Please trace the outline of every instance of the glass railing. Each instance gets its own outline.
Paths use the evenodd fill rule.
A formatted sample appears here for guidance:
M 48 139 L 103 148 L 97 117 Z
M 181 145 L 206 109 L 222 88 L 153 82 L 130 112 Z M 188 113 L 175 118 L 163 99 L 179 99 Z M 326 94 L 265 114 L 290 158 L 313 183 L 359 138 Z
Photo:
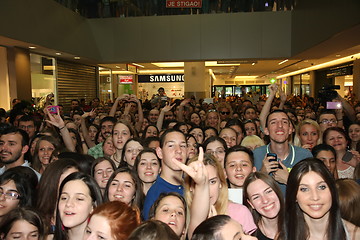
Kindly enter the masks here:
M 55 1 L 87 18 L 98 18 L 121 17 L 151 16 L 174 15 L 207 14 L 225 13 L 246 12 L 273 11 L 288 11 L 293 9 L 296 4 L 296 0 L 55 0 Z

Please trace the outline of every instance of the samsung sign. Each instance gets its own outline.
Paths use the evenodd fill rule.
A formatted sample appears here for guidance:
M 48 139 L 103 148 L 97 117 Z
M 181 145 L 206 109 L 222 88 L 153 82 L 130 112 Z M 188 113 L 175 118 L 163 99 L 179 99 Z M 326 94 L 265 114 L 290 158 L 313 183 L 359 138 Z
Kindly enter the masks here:
M 155 83 L 174 82 L 184 82 L 184 74 L 166 74 L 162 75 L 138 75 L 138 82 L 141 83 Z

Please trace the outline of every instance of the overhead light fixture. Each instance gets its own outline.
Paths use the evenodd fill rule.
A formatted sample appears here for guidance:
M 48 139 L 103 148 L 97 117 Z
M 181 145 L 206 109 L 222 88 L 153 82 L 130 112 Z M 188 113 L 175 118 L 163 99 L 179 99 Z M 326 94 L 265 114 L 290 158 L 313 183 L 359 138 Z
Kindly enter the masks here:
M 79 56 L 75 56 L 74 59 L 76 60 L 80 60 L 80 57 Z
M 252 65 L 253 66 L 257 63 L 253 62 Z
M 288 59 L 286 59 L 282 61 L 277 64 L 280 65 L 285 63 L 290 60 Z
M 36 49 L 36 47 L 34 46 L 29 46 L 29 49 Z
M 330 67 L 341 64 L 353 61 L 353 58 L 360 58 L 360 53 L 356 53 L 358 54 L 351 55 L 338 59 L 326 62 L 320 64 L 314 65 L 310 67 L 301 69 L 301 70 L 294 71 L 286 74 L 280 75 L 276 77 L 277 79 L 300 74 L 311 71 L 325 68 Z
M 259 76 L 235 76 L 235 79 L 255 79 Z
M 141 74 L 173 74 L 171 73 L 178 74 L 183 74 L 184 72 L 183 68 L 178 70 L 139 70 L 138 73 Z
M 130 64 L 143 68 L 144 68 L 144 66 L 139 64 L 133 63 Z
M 341 55 L 340 54 L 336 54 L 336 57 L 341 57 Z
M 107 70 L 102 70 L 104 71 L 99 71 L 99 74 L 102 75 L 118 74 L 133 74 L 133 72 L 127 71 L 119 71 L 121 70 L 115 71 L 117 70 L 113 71 Z
M 118 65 L 114 66 L 119 69 L 120 67 L 121 66 L 116 66 Z
M 59 56 L 63 54 L 59 52 L 58 52 L 54 53 Z
M 184 67 L 184 62 L 162 62 L 158 63 L 150 63 L 152 64 L 159 67 L 159 68 L 166 67 Z
M 238 66 L 241 64 L 239 63 L 223 63 L 215 61 L 206 61 L 205 64 L 206 67 L 213 67 L 228 66 Z

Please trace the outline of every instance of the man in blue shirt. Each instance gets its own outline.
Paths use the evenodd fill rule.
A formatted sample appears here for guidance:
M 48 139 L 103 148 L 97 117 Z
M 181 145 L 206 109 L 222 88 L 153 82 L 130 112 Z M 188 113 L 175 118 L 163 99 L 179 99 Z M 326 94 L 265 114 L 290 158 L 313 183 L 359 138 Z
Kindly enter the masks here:
M 309 150 L 294 146 L 290 144 L 288 139 L 293 130 L 289 117 L 283 110 L 275 110 L 267 116 L 264 132 L 271 139 L 269 144 L 255 149 L 254 154 L 255 166 L 257 170 L 272 175 L 273 177 L 278 183 L 284 194 L 285 193 L 287 180 L 288 178 L 289 172 L 296 163 L 304 159 L 313 156 Z M 274 157 L 268 157 L 267 153 L 275 153 L 277 157 L 276 161 L 271 161 Z
M 161 173 L 154 184 L 151 187 L 148 192 L 144 203 L 143 214 L 144 219 L 147 220 L 148 218 L 149 211 L 153 203 L 154 203 L 161 193 L 166 192 L 176 192 L 183 195 L 183 171 L 173 162 L 179 161 L 185 164 L 186 160 L 187 152 L 187 145 L 185 135 L 180 131 L 172 129 L 167 129 L 163 134 L 160 139 L 160 146 L 156 150 L 158 156 L 162 161 Z

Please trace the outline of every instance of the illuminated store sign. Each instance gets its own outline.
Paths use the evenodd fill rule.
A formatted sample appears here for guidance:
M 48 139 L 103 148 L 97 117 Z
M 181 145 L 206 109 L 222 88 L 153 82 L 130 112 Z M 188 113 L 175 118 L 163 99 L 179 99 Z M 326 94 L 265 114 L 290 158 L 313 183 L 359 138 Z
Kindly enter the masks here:
M 166 8 L 201 8 L 202 6 L 202 0 L 166 0 Z
M 153 83 L 176 82 L 184 82 L 184 74 L 163 74 L 161 75 L 139 75 L 138 78 L 138 82 L 141 83 Z

